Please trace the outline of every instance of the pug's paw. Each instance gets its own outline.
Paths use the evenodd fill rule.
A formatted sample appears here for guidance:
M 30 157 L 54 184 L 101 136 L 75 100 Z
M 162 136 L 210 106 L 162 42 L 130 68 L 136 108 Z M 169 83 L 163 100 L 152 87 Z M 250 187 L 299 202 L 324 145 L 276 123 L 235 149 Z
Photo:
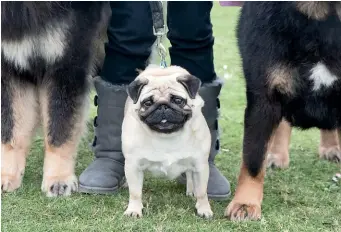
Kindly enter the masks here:
M 124 211 L 124 215 L 135 218 L 142 218 L 143 214 L 142 216 L 142 211 L 143 207 L 142 204 L 138 203 L 129 203 L 129 204 L 125 212 Z

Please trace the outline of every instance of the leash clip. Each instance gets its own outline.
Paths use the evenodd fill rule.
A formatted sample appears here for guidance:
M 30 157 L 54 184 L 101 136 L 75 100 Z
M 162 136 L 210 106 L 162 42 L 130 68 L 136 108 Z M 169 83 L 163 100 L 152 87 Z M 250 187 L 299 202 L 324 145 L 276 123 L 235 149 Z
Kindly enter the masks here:
M 153 33 L 155 37 L 156 35 L 156 48 L 161 59 L 160 66 L 160 67 L 164 68 L 167 67 L 166 60 L 167 52 L 165 47 L 163 46 L 162 41 L 163 36 L 166 34 L 167 28 L 164 22 L 163 6 L 163 2 L 161 1 L 151 1 L 150 4 L 151 9 L 152 13 L 153 23 Z
M 163 28 L 159 28 L 157 31 L 155 28 L 155 26 L 153 26 L 153 34 L 158 37 L 161 36 L 161 37 L 165 35 L 166 33 L 166 25 L 164 25 Z

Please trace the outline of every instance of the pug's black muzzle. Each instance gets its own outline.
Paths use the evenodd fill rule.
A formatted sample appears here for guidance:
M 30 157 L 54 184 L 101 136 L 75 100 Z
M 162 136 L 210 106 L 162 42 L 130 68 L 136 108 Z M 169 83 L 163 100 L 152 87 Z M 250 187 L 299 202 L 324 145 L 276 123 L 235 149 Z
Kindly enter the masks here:
M 184 125 L 190 118 L 193 115 L 191 110 L 184 109 L 174 104 L 166 102 L 162 103 L 156 103 L 144 111 L 140 110 L 139 114 L 141 121 L 148 125 L 150 129 L 162 133 L 172 133 L 181 129 Z

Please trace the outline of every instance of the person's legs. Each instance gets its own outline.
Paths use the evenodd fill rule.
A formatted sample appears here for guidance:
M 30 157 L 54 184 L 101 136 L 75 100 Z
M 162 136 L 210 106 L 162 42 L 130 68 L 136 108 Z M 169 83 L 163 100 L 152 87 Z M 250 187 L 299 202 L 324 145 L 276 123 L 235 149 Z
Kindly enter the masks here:
M 155 40 L 152 27 L 152 20 L 149 2 L 136 2 L 122 1 L 120 2 L 110 2 L 112 15 L 107 32 L 108 36 L 108 42 L 105 46 L 105 52 L 106 54 L 101 74 L 101 77 L 96 77 L 94 81 L 97 94 L 94 100 L 97 110 L 97 115 L 94 120 L 95 136 L 92 146 L 95 156 L 94 160 L 80 176 L 79 181 L 79 188 L 80 192 L 91 193 L 114 193 L 120 186 L 123 182 L 124 172 L 124 159 L 121 148 L 121 129 L 124 113 L 124 108 L 127 95 L 125 86 L 133 81 L 137 75 L 136 69 L 144 69 L 151 52 L 151 48 Z
M 209 181 L 207 190 L 209 198 L 214 199 L 226 199 L 230 194 L 230 184 L 217 168 L 214 163 L 215 157 L 218 153 L 220 148 L 219 141 L 218 119 L 219 107 L 219 96 L 222 85 L 215 73 L 213 61 L 213 47 L 214 41 L 210 13 L 214 2 L 202 2 L 176 1 L 168 3 L 167 23 L 169 28 L 168 37 L 172 46 L 169 50 L 171 58 L 172 65 L 177 65 L 187 69 L 191 74 L 200 78 L 203 84 L 200 90 L 200 94 L 205 102 L 203 109 L 203 113 L 210 129 L 212 138 L 211 152 L 209 157 L 210 171 Z M 185 176 L 181 176 L 180 182 L 185 183 Z

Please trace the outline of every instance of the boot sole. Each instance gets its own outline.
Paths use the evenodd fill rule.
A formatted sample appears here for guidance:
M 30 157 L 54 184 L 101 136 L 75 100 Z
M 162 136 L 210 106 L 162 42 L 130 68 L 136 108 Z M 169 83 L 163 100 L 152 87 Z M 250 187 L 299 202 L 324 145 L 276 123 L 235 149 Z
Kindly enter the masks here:
M 125 178 L 123 178 L 120 184 L 111 188 L 95 187 L 86 186 L 79 183 L 78 192 L 82 193 L 93 194 L 109 195 L 114 194 L 122 187 L 127 187 Z
M 108 195 L 116 193 L 119 189 L 119 187 L 118 186 L 111 188 L 92 187 L 84 186 L 80 184 L 79 183 L 79 187 L 78 192 L 83 193 L 91 194 L 95 194 Z
M 230 196 L 231 195 L 231 191 L 226 194 L 220 195 L 218 195 L 208 194 L 208 198 L 211 200 L 218 201 L 223 201 L 227 200 Z

